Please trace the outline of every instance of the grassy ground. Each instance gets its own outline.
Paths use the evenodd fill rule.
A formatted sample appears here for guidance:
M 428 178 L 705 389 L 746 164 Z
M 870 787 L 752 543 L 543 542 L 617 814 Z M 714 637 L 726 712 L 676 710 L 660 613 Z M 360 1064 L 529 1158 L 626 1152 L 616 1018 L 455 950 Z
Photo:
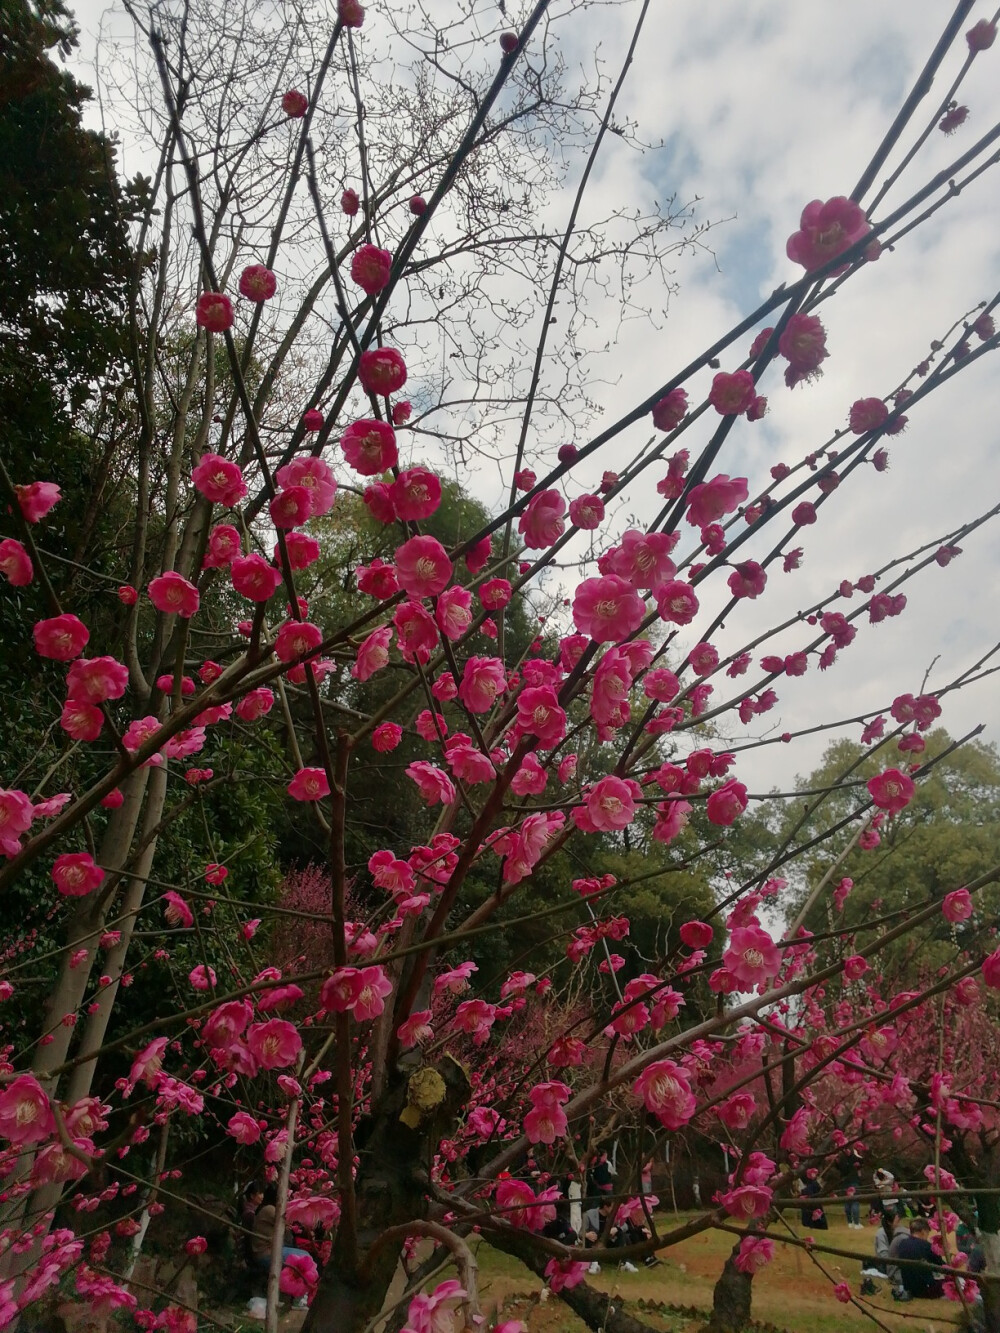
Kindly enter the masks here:
M 713 1286 L 735 1239 L 726 1233 L 704 1232 L 663 1252 L 660 1266 L 631 1275 L 606 1265 L 601 1275 L 586 1279 L 601 1289 L 619 1294 L 628 1304 L 628 1311 L 654 1328 L 680 1333 L 696 1333 L 711 1307 Z M 847 1281 L 857 1300 L 861 1262 L 832 1256 L 816 1256 L 831 1276 L 826 1278 L 807 1253 L 796 1247 L 778 1245 L 774 1262 L 753 1278 L 753 1319 L 793 1333 L 840 1333 L 845 1330 L 877 1327 L 860 1307 L 839 1303 L 832 1294 L 833 1283 Z M 480 1288 L 484 1305 L 500 1306 L 505 1317 L 526 1319 L 530 1333 L 584 1333 L 585 1325 L 561 1302 L 553 1298 L 540 1302 L 537 1298 L 541 1284 L 513 1260 L 483 1245 L 479 1248 Z M 961 1308 L 949 1301 L 914 1301 L 902 1306 L 893 1302 L 884 1283 L 882 1293 L 863 1302 L 884 1327 L 916 1333 L 952 1333 Z M 832 1218 L 829 1232 L 816 1234 L 817 1241 L 867 1257 L 873 1253 L 873 1230 L 851 1231 L 841 1218 Z M 659 1305 L 700 1310 L 700 1316 L 654 1310 Z M 660 1231 L 667 1230 L 674 1222 L 672 1215 L 660 1219 Z M 638 1309 L 633 1302 L 654 1302 L 654 1309 Z

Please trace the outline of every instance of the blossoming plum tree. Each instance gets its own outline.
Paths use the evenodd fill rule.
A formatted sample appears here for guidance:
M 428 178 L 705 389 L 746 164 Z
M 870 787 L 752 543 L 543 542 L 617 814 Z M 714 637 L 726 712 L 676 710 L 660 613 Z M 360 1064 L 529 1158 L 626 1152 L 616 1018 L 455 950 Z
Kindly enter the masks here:
M 768 591 L 802 564 L 804 533 L 864 480 L 886 472 L 887 439 L 997 347 L 995 290 L 958 294 L 954 321 L 899 385 L 850 387 L 840 423 L 819 422 L 801 462 L 741 476 L 740 435 L 837 365 L 823 322 L 826 300 L 946 217 L 950 202 L 994 163 L 996 131 L 956 152 L 946 171 L 921 176 L 924 98 L 956 44 L 978 59 L 996 30 L 959 1 L 915 88 L 849 194 L 809 202 L 788 222 L 788 282 L 609 425 L 592 423 L 582 272 L 617 273 L 629 308 L 655 282 L 681 213 L 579 221 L 592 169 L 616 121 L 617 101 L 649 7 L 641 5 L 620 79 L 564 94 L 558 16 L 538 0 L 511 32 L 471 5 L 442 33 L 342 0 L 320 51 L 299 25 L 250 8 L 237 36 L 214 6 L 191 6 L 183 20 L 129 6 L 159 94 L 137 108 L 157 163 L 135 249 L 125 378 L 102 385 L 88 421 L 129 515 L 107 550 L 51 555 L 46 534 L 74 477 L 35 474 L 26 451 L 0 466 L 8 506 L 0 562 L 37 680 L 38 754 L 11 760 L 0 796 L 0 890 L 34 892 L 47 931 L 4 960 L 3 1001 L 16 999 L 21 969 L 37 957 L 59 969 L 30 1033 L 10 1031 L 0 1081 L 3 1180 L 0 1321 L 9 1325 L 64 1283 L 98 1312 L 121 1310 L 140 1328 L 183 1328 L 189 1313 L 129 1288 L 132 1258 L 114 1251 L 178 1198 L 164 1178 L 183 1171 L 185 1133 L 257 1151 L 278 1187 L 267 1326 L 283 1293 L 310 1299 L 306 1329 L 358 1333 L 378 1316 L 402 1255 L 409 1259 L 405 1329 L 482 1328 L 470 1231 L 515 1254 L 595 1328 L 632 1333 L 643 1326 L 584 1281 L 583 1251 L 540 1234 L 555 1210 L 554 1180 L 614 1135 L 634 1168 L 618 1201 L 652 1232 L 627 1253 L 649 1253 L 713 1225 L 737 1232 L 713 1314 L 719 1330 L 746 1322 L 751 1279 L 786 1236 L 772 1224 L 793 1174 L 864 1138 L 879 1107 L 916 1107 L 940 1194 L 983 1193 L 982 1172 L 941 1173 L 958 1129 L 995 1131 L 981 1083 L 946 1084 L 943 1058 L 915 1090 L 893 1068 L 893 1055 L 928 1015 L 975 1002 L 992 1015 L 1000 968 L 994 923 L 975 904 L 1000 867 L 948 888 L 948 921 L 972 921 L 935 974 L 894 995 L 869 982 L 887 948 L 941 913 L 937 901 L 913 903 L 864 932 L 834 927 L 829 948 L 802 929 L 808 908 L 839 891 L 837 864 L 854 848 L 874 847 L 935 768 L 922 739 L 947 694 L 986 668 L 980 663 L 933 693 L 892 682 L 881 715 L 862 718 L 880 766 L 864 781 L 845 771 L 829 786 L 849 807 L 820 837 L 739 858 L 715 896 L 664 922 L 655 960 L 629 950 L 629 894 L 733 848 L 752 800 L 754 755 L 785 676 L 829 672 L 860 633 L 904 613 L 910 579 L 938 576 L 994 510 L 898 551 L 846 593 L 836 585 L 791 619 L 768 620 Z M 322 868 L 295 905 L 240 891 L 249 851 L 221 845 L 206 811 L 212 791 L 246 783 L 282 793 L 284 825 L 310 841 Z M 638 1196 L 641 1163 L 686 1127 L 727 1136 L 732 1178 L 697 1220 L 664 1232 Z M 321 617 L 323 535 L 350 506 L 387 537 L 350 572 L 350 610 Z M 496 466 L 493 518 L 452 534 L 435 527 L 449 467 Z M 556 185 L 549 135 L 586 135 L 586 161 L 562 232 L 544 232 L 539 197 Z M 491 977 L 470 955 L 483 938 L 521 931 L 536 952 Z M 136 1024 L 124 995 L 153 963 L 171 980 L 170 1005 Z M 781 892 L 804 855 L 827 862 L 804 908 L 782 922 Z M 196 809 L 203 817 L 197 849 L 164 879 L 169 832 Z M 280 1262 L 284 1234 L 329 1229 L 319 1260 Z M 990 1333 L 998 1329 L 996 1211 L 984 1209 Z M 406 47 L 417 67 L 412 81 L 386 80 L 379 61 Z M 528 893 L 556 867 L 561 878 L 545 907 Z M 306 950 L 288 936 L 288 918 L 314 925 Z M 723 621 L 744 628 L 739 651 L 720 647 Z M 459 1275 L 421 1289 L 446 1255 Z M 356 800 L 375 772 L 384 808 Z M 233 56 L 227 80 L 212 80 L 220 44 Z M 524 643 L 515 632 L 528 607 L 540 625 Z M 820 712 L 797 730 L 852 723 Z

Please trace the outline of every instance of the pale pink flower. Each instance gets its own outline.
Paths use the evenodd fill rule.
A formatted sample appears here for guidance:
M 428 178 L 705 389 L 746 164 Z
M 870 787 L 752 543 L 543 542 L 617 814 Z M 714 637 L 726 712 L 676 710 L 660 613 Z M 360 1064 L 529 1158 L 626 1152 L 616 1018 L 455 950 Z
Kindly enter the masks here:
M 71 661 L 81 654 L 89 639 L 89 631 L 79 618 L 71 614 L 66 613 L 36 622 L 32 631 L 35 648 L 40 656 L 59 661 Z
M 232 508 L 247 495 L 248 488 L 238 464 L 215 453 L 204 453 L 192 472 L 192 484 L 207 500 Z
M 147 590 L 151 601 L 158 610 L 167 614 L 176 614 L 182 618 L 189 619 L 197 612 L 200 599 L 198 589 L 186 579 L 174 571 L 168 571 L 149 582 Z
M 519 518 L 518 529 L 529 549 L 544 549 L 550 546 L 563 534 L 565 527 L 566 502 L 557 490 L 548 490 L 540 493 L 533 498 Z

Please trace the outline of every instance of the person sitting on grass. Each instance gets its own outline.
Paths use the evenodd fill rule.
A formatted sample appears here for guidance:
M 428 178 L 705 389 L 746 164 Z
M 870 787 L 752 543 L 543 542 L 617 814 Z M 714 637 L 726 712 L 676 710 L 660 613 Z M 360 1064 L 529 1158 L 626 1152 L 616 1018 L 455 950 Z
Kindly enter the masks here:
M 862 1294 L 869 1295 L 875 1293 L 877 1281 L 888 1278 L 894 1290 L 901 1288 L 900 1272 L 898 1266 L 892 1263 L 890 1257 L 892 1240 L 896 1236 L 909 1236 L 909 1231 L 906 1221 L 897 1215 L 891 1207 L 883 1210 L 879 1226 L 874 1233 L 874 1258 L 867 1261 L 862 1270 Z
M 894 1292 L 894 1297 L 900 1300 L 940 1298 L 943 1294 L 942 1281 L 933 1267 L 942 1261 L 935 1254 L 929 1240 L 930 1227 L 925 1218 L 919 1217 L 910 1220 L 908 1233 L 895 1237 L 890 1248 L 891 1257 L 903 1261 L 899 1265 L 901 1292 Z
M 626 1219 L 618 1219 L 619 1205 L 611 1200 L 606 1200 L 585 1212 L 583 1225 L 585 1246 L 590 1247 L 602 1243 L 611 1249 L 639 1243 L 650 1238 L 649 1228 L 636 1225 Z M 626 1259 L 619 1266 L 623 1271 L 634 1273 L 638 1271 L 636 1266 Z M 643 1261 L 646 1267 L 656 1266 L 660 1261 L 653 1255 L 647 1255 Z M 600 1264 L 595 1260 L 589 1267 L 590 1274 L 600 1273 Z M 608 1219 L 612 1219 L 610 1229 L 605 1231 Z

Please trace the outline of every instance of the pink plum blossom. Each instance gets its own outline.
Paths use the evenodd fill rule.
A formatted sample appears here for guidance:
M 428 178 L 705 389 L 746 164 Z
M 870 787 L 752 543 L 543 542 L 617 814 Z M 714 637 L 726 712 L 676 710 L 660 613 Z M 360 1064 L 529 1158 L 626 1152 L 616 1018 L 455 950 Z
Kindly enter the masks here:
M 189 619 L 197 612 L 200 599 L 198 589 L 189 581 L 174 571 L 167 571 L 150 582 L 147 590 L 151 601 L 158 610 L 166 614 L 176 614 L 182 618 Z
M 691 1120 L 695 1111 L 696 1103 L 687 1072 L 672 1060 L 660 1060 L 647 1066 L 632 1085 L 632 1092 L 640 1098 L 649 1112 L 658 1118 L 665 1128 L 672 1130 L 680 1129 Z
M 806 205 L 800 218 L 800 230 L 789 237 L 786 247 L 787 258 L 802 265 L 808 273 L 820 268 L 843 253 L 868 233 L 869 225 L 862 209 L 854 202 L 841 195 L 824 202 L 815 200 Z M 834 274 L 843 270 L 835 268 Z
M 39 522 L 61 499 L 60 487 L 54 483 L 42 481 L 37 481 L 22 485 L 15 485 L 18 504 L 25 521 L 33 524 Z
M 35 648 L 40 656 L 59 661 L 71 661 L 82 653 L 90 637 L 89 630 L 75 615 L 64 613 L 54 617 L 36 622 L 32 631 Z
M 192 471 L 192 484 L 207 500 L 232 508 L 247 495 L 248 488 L 238 464 L 215 453 L 208 452 L 203 455 Z
M 322 799 L 330 794 L 330 786 L 325 769 L 314 767 L 306 767 L 298 770 L 288 785 L 288 793 L 294 799 L 300 801 L 313 801 Z
M 0 573 L 6 577 L 11 586 L 20 587 L 29 585 L 33 578 L 33 565 L 26 549 L 20 542 L 12 538 L 0 539 Z

